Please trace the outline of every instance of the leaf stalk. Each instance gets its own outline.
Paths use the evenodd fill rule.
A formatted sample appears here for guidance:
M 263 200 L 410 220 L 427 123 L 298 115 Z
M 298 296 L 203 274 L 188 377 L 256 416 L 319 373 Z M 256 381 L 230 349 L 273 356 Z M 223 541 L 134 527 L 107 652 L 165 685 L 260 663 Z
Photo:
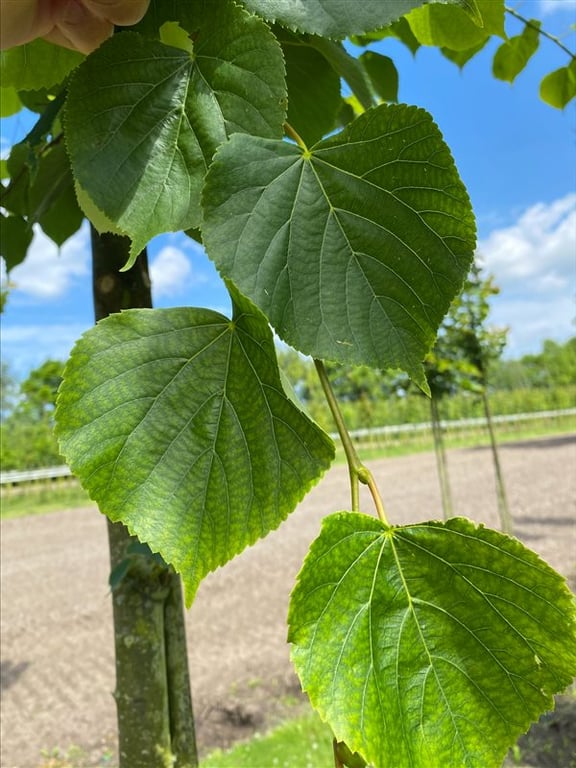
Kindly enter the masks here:
M 375 506 L 378 517 L 383 524 L 389 527 L 390 524 L 386 516 L 382 500 L 374 478 L 369 469 L 361 462 L 346 426 L 334 392 L 330 383 L 326 369 L 322 360 L 314 359 L 314 364 L 325 396 L 338 431 L 344 450 L 349 470 L 351 489 L 351 507 L 354 512 L 360 512 L 359 483 L 366 485 L 369 489 Z
M 562 42 L 559 38 L 544 30 L 532 22 L 531 20 L 527 19 L 514 9 L 508 6 L 505 6 L 505 11 L 510 15 L 522 22 L 528 27 L 537 31 L 542 36 L 548 39 L 557 45 L 562 50 L 569 55 L 572 60 L 576 59 L 576 54 L 574 53 L 566 46 Z
M 295 141 L 300 148 L 304 151 L 309 151 L 304 141 L 292 126 L 288 122 L 284 122 L 284 130 L 287 136 Z

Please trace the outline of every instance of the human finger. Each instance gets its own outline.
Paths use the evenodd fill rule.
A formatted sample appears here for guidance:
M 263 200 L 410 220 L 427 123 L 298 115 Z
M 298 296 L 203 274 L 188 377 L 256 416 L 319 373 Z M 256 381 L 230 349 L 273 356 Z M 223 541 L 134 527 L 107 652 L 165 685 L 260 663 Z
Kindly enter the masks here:
M 44 35 L 44 39 L 59 45 L 75 49 L 87 54 L 93 51 L 113 33 L 114 24 L 110 21 L 94 15 L 82 0 L 63 0 L 54 12 L 53 27 Z
M 0 0 L 0 49 L 2 50 L 29 42 L 37 37 L 47 33 L 52 26 L 47 6 L 39 0 Z
M 115 25 L 122 26 L 127 26 L 138 23 L 146 13 L 149 4 L 149 0 L 83 0 L 84 6 L 95 16 L 110 22 Z

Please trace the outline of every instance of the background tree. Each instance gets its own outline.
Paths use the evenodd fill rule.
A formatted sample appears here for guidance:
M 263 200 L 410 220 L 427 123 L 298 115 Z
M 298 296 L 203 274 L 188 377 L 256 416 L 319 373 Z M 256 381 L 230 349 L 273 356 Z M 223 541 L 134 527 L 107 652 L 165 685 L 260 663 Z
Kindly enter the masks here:
M 562 344 L 548 339 L 544 342 L 542 352 L 535 355 L 525 355 L 520 361 L 526 376 L 533 386 L 540 387 L 549 387 L 553 385 L 566 385 L 573 384 L 576 380 L 576 336 Z
M 4 359 L 1 363 L 0 386 L 0 395 L 1 399 L 0 414 L 0 420 L 3 422 L 7 416 L 11 413 L 15 405 L 18 388 L 17 382 L 11 371 L 9 364 Z
M 502 530 L 512 534 L 512 520 L 507 500 L 503 470 L 500 462 L 488 391 L 489 371 L 494 362 L 500 358 L 506 343 L 506 329 L 495 329 L 487 326 L 487 321 L 490 309 L 489 299 L 500 291 L 495 285 L 491 276 L 483 279 L 478 265 L 474 264 L 467 279 L 463 290 L 456 300 L 448 317 L 448 322 L 453 323 L 453 332 L 466 360 L 474 367 L 473 380 L 481 397 L 488 430 L 495 474 L 498 508 Z
M 58 465 L 63 462 L 54 435 L 54 412 L 57 390 L 61 380 L 64 364 L 58 361 L 50 360 L 30 372 L 29 376 L 18 385 L 7 369 L 3 369 L 3 417 L 1 425 L 1 437 L 0 452 L 2 465 L 5 470 L 16 469 L 28 469 Z

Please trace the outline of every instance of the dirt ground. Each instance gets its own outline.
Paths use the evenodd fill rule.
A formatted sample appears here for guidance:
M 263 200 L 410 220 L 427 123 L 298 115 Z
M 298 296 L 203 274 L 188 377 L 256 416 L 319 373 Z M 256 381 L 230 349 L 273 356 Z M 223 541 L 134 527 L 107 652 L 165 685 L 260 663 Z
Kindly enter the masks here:
M 77 745 L 94 758 L 85 765 L 101 765 L 99 758 L 115 745 L 114 670 L 111 606 L 107 587 L 108 563 L 105 520 L 95 508 L 87 508 L 1 522 L 2 584 L 1 601 L 1 764 L 3 768 L 37 768 L 51 750 Z M 249 736 L 299 708 L 299 687 L 290 665 L 285 624 L 289 594 L 307 548 L 319 530 L 321 516 L 348 506 L 347 469 L 337 465 L 278 530 L 205 580 L 187 617 L 190 666 L 201 753 Z M 576 585 L 576 435 L 502 445 L 501 452 L 516 535 L 568 578 L 573 589 Z M 442 515 L 433 453 L 371 462 L 371 467 L 381 490 L 389 517 L 395 524 L 437 518 Z M 492 464 L 487 448 L 450 451 L 449 463 L 456 513 L 498 528 Z M 570 767 L 569 751 L 576 740 L 575 706 L 563 701 L 553 726 L 567 745 L 563 757 L 522 759 L 524 765 Z M 527 754 L 537 755 L 538 749 L 527 746 Z

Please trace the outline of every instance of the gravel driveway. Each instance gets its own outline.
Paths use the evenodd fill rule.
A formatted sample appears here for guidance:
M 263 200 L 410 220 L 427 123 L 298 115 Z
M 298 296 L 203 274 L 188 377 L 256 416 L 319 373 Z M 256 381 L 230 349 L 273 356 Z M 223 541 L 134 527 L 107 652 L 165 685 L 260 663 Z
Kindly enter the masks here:
M 115 744 L 114 671 L 111 607 L 107 587 L 108 562 L 105 520 L 94 507 L 1 522 L 2 581 L 1 626 L 2 678 L 1 765 L 5 768 L 35 768 L 42 764 L 42 752 L 77 745 L 93 757 L 85 765 L 98 765 L 98 756 Z M 190 662 L 199 741 L 202 752 L 247 736 L 285 714 L 298 700 L 298 686 L 290 665 L 285 623 L 289 593 L 308 546 L 318 532 L 322 515 L 348 506 L 347 469 L 337 465 L 279 530 L 206 579 L 187 618 Z M 503 445 L 501 453 L 516 535 L 568 578 L 574 589 L 576 572 L 576 435 Z M 433 453 L 371 462 L 371 467 L 380 487 L 390 521 L 400 523 L 437 518 L 442 515 Z M 486 448 L 449 451 L 449 463 L 456 513 L 498 528 L 491 458 Z

